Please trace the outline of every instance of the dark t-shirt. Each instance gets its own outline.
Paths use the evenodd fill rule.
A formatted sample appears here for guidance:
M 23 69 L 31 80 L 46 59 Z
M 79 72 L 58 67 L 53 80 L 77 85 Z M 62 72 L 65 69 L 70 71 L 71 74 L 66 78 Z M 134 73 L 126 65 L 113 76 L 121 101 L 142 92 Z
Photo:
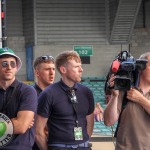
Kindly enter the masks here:
M 76 96 L 78 101 L 76 108 L 77 115 L 79 123 L 79 127 L 82 127 L 83 136 L 83 140 L 77 141 L 75 141 L 74 134 L 74 127 L 76 127 L 76 117 L 72 104 L 67 95 L 67 91 L 69 87 L 66 85 L 61 81 L 58 82 L 53 84 L 49 86 L 40 94 L 39 99 L 38 110 L 38 114 L 46 118 L 48 118 L 48 130 L 49 128 L 48 144 L 55 143 L 76 144 L 82 143 L 90 139 L 87 133 L 87 125 L 86 116 L 92 113 L 94 109 L 94 100 L 93 95 L 90 89 L 78 83 L 76 83 L 74 87 Z
M 18 81 L 19 80 L 15 80 L 13 83 L 6 91 L 2 89 L 0 89 L 0 112 L 5 114 L 11 119 L 17 116 L 17 113 L 20 111 L 26 111 L 24 110 L 32 111 L 35 113 L 36 113 L 37 107 L 37 94 L 35 90 L 32 86 L 30 86 Z M 34 132 L 33 128 L 29 128 L 24 134 L 20 134 L 14 135 L 13 140 L 6 146 L 0 149 L 5 150 L 31 150 L 34 142 Z M 10 98 L 10 96 L 16 84 L 17 86 L 18 84 L 19 88 L 16 87 L 16 91 L 14 95 L 10 100 L 6 108 L 4 103 L 6 99 L 4 98 L 6 97 Z M 3 110 L 3 109 L 5 106 L 5 110 Z
M 33 85 L 33 86 L 35 89 L 37 93 L 37 96 L 39 96 L 42 91 L 42 90 L 36 83 L 34 84 Z M 37 142 L 35 142 L 32 148 L 32 150 L 40 150 L 36 143 Z M 34 127 L 35 129 L 35 124 Z
M 42 89 L 35 83 L 33 86 L 35 89 L 37 93 L 37 96 L 39 96 L 42 91 Z

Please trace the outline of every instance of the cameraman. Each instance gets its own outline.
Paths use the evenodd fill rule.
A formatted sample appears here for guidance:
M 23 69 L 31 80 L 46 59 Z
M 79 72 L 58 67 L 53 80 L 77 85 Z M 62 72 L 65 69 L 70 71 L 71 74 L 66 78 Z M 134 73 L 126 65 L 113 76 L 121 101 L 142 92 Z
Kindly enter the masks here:
M 150 148 L 150 141 L 149 143 L 150 135 L 150 52 L 147 52 L 140 56 L 140 59 L 147 59 L 148 61 L 146 65 L 146 69 L 141 71 L 139 71 L 139 79 L 137 87 L 132 88 L 126 92 L 119 90 L 113 90 L 115 75 L 111 75 L 110 79 L 108 81 L 109 87 L 112 88 L 111 91 L 111 97 L 109 102 L 104 112 L 104 121 L 105 125 L 110 126 L 114 124 L 114 123 L 118 121 L 119 123 L 118 130 L 116 134 L 116 145 L 115 150 L 149 150 Z M 127 104 L 123 106 L 123 103 Z

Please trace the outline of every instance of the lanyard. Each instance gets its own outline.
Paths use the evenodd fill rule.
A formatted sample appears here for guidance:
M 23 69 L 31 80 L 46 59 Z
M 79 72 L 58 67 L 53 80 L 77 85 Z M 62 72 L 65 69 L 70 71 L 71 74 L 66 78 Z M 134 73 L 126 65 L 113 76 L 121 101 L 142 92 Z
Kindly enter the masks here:
M 72 88 L 67 89 L 69 90 L 65 90 L 61 84 L 60 82 L 60 86 L 64 91 L 67 95 L 71 103 L 72 104 L 76 119 L 75 118 L 76 127 L 78 127 L 79 121 L 78 121 L 77 108 L 76 110 L 77 106 L 77 102 L 78 104 L 77 98 L 75 94 L 75 90 Z
M 76 118 L 76 122 L 75 120 L 76 124 L 76 127 L 78 127 L 78 122 L 79 124 L 78 120 L 77 109 L 76 110 L 77 106 L 77 102 L 78 104 L 77 98 L 75 94 L 75 90 L 72 88 L 71 88 L 67 91 L 67 95 L 72 104 Z

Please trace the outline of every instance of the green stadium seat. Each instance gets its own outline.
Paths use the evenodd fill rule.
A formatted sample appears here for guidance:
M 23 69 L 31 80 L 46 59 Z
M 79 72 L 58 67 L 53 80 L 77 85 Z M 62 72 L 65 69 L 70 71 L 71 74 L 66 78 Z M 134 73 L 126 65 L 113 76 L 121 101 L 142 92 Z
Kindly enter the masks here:
M 90 88 L 93 93 L 94 99 L 95 104 L 97 102 L 99 102 L 100 103 L 103 109 L 105 109 L 106 108 L 105 97 L 104 89 L 105 83 L 106 78 L 104 77 L 82 77 L 82 79 L 81 84 L 82 84 Z M 107 135 L 112 136 L 112 131 L 111 127 L 108 127 L 104 125 L 104 122 L 94 122 L 94 125 L 93 134 L 103 135 Z M 114 125 L 114 131 L 116 127 L 116 125 Z
M 87 85 L 90 83 L 86 81 L 82 82 L 80 82 L 82 83 L 80 84 Z

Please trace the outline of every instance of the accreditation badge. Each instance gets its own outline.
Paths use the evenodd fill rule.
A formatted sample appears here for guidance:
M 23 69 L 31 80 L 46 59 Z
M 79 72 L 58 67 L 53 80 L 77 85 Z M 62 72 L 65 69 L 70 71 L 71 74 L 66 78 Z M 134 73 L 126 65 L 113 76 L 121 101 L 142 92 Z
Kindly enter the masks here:
M 11 121 L 5 114 L 1 113 L 0 114 L 0 148 L 5 146 L 12 140 L 13 136 L 13 125 Z
M 83 138 L 82 127 L 74 127 L 74 132 L 75 140 L 83 140 Z

